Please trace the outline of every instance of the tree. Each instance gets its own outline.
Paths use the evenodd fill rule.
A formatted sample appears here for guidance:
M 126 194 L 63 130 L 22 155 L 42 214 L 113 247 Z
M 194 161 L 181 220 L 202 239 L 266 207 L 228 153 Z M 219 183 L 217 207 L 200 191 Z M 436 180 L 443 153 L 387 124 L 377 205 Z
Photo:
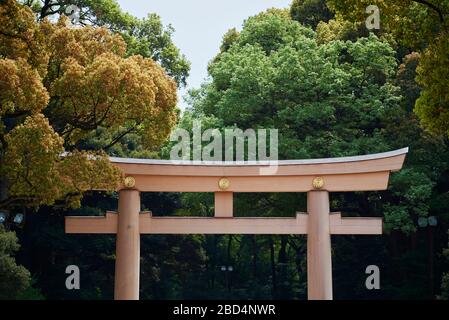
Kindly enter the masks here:
M 418 69 L 417 81 L 423 87 L 420 98 L 416 102 L 415 111 L 424 127 L 433 133 L 449 135 L 449 101 L 443 90 L 449 85 L 445 72 L 449 67 L 449 60 L 446 53 L 449 47 L 449 1 L 429 1 L 407 0 L 392 2 L 380 0 L 376 1 L 355 1 L 351 0 L 339 1 L 328 1 L 329 7 L 350 21 L 362 21 L 366 20 L 365 9 L 368 5 L 377 5 L 380 10 L 382 27 L 392 33 L 399 43 L 408 47 L 412 50 L 421 53 L 421 57 Z
M 327 22 L 320 21 L 316 27 L 317 37 L 317 43 L 320 44 L 328 42 L 335 40 L 350 41 L 357 41 L 358 38 L 365 37 L 369 37 L 369 32 L 363 24 L 359 23 L 354 23 L 336 18 L 337 19 L 332 19 Z
M 403 103 L 405 108 L 408 112 L 412 112 L 416 101 L 419 97 L 422 89 L 420 85 L 416 81 L 416 70 L 419 63 L 420 53 L 414 52 L 409 54 L 404 57 L 403 62 L 399 67 L 396 81 L 398 86 L 400 86 L 404 99 Z
M 127 55 L 141 54 L 144 57 L 150 57 L 155 61 L 160 63 L 162 67 L 166 70 L 167 74 L 173 78 L 179 86 L 185 86 L 190 70 L 190 63 L 185 56 L 181 54 L 179 49 L 175 45 L 172 40 L 172 35 L 175 29 L 171 26 L 163 27 L 161 19 L 157 14 L 151 13 L 145 18 L 138 20 L 133 27 L 123 32 L 122 33 L 128 47 Z
M 445 272 L 442 276 L 441 285 L 441 293 L 438 297 L 438 299 L 447 300 L 449 300 L 449 272 Z M 449 248 L 447 248 L 443 250 L 443 255 L 447 261 L 448 260 L 449 260 Z M 449 231 L 448 234 L 449 236 Z M 448 261 L 445 262 L 449 262 L 449 261 Z
M 435 208 L 433 203 L 440 192 L 436 188 L 446 167 L 444 158 L 448 150 L 442 141 L 424 133 L 402 98 L 402 94 L 409 94 L 406 82 L 397 82 L 396 53 L 387 41 L 381 40 L 373 34 L 345 42 L 335 39 L 318 43 L 314 32 L 279 12 L 271 11 L 247 19 L 241 32 L 233 35 L 232 43 L 209 66 L 210 81 L 191 93 L 190 101 L 193 109 L 185 114 L 181 124 L 189 129 L 190 117 L 205 119 L 208 126 L 211 121 L 223 129 L 235 126 L 242 128 L 279 128 L 279 155 L 281 159 L 298 159 L 343 156 L 381 152 L 407 146 L 411 148 L 405 168 L 392 176 L 388 191 L 358 194 L 332 194 L 332 210 L 340 210 L 349 215 L 385 216 L 385 228 L 388 233 L 387 240 L 395 243 L 399 237 L 411 237 L 416 231 L 416 222 L 419 217 L 425 217 L 431 212 L 441 214 L 445 211 Z M 304 288 L 303 268 L 304 262 L 304 242 L 293 237 L 285 239 L 275 237 L 272 242 L 259 245 L 270 252 L 269 259 L 274 266 L 269 273 L 275 298 L 288 291 L 279 289 L 285 278 L 295 284 L 292 295 L 300 298 Z M 367 295 L 362 288 L 347 285 L 342 275 L 347 276 L 347 265 L 360 266 L 371 259 L 379 259 L 378 251 L 391 252 L 395 258 L 401 254 L 386 241 L 368 240 L 369 244 L 335 239 L 335 250 L 342 253 L 335 282 L 344 289 L 342 294 Z M 256 195 L 241 202 L 235 201 L 236 212 L 273 213 L 283 212 L 287 215 L 305 208 L 300 196 L 282 195 Z M 368 246 L 373 249 L 358 261 L 345 255 L 345 252 L 361 251 Z M 387 270 L 394 265 L 408 271 L 405 257 L 398 262 L 385 266 Z M 415 75 L 410 58 L 405 61 L 409 74 Z M 354 274 L 351 283 L 363 283 L 360 275 Z M 403 284 L 390 280 L 393 288 Z M 234 237 L 235 241 L 245 243 L 242 238 Z M 394 288 L 389 290 L 390 297 L 395 295 Z M 408 79 L 401 70 L 401 79 Z M 387 254 L 381 258 L 386 262 Z
M 172 35 L 174 30 L 170 25 L 166 27 L 163 26 L 160 16 L 154 13 L 149 14 L 146 18 L 139 19 L 123 11 L 115 0 L 23 0 L 22 3 L 32 8 L 40 21 L 50 17 L 66 15 L 75 16 L 78 24 L 82 26 L 93 26 L 104 27 L 114 32 L 121 34 L 127 45 L 127 56 L 139 54 L 146 58 L 150 58 L 159 63 L 176 82 L 178 86 L 185 86 L 187 77 L 189 76 L 190 65 L 186 58 L 174 44 L 172 40 Z
M 449 32 L 440 34 L 428 47 L 422 55 L 417 70 L 417 81 L 423 88 L 421 95 L 416 101 L 415 111 L 424 126 L 431 132 L 439 134 L 445 134 L 449 136 L 449 97 L 447 97 L 447 89 L 449 82 L 447 75 L 447 71 L 449 67 L 449 58 L 447 54 L 449 51 Z
M 295 20 L 306 26 L 311 26 L 314 30 L 320 22 L 326 22 L 333 18 L 334 14 L 328 8 L 325 0 L 294 0 L 290 7 L 290 14 L 293 20 Z
M 273 126 L 280 129 L 280 156 L 286 159 L 328 157 L 379 152 L 394 148 L 390 141 L 389 130 L 399 122 L 411 121 L 401 108 L 399 91 L 391 82 L 396 72 L 394 52 L 387 43 L 381 42 L 373 35 L 368 38 L 362 38 L 353 43 L 334 41 L 319 46 L 305 28 L 303 34 L 298 23 L 270 14 L 249 18 L 239 38 L 228 51 L 222 54 L 219 61 L 209 67 L 213 82 L 206 89 L 199 108 L 207 115 L 212 115 L 222 120 L 225 126 L 234 124 L 243 128 L 258 126 Z M 415 183 L 425 185 L 427 192 L 417 192 L 417 202 L 429 199 L 432 182 L 406 171 L 395 176 L 414 177 L 405 185 L 407 189 Z M 396 218 L 390 219 L 386 209 L 387 221 L 404 230 L 413 225 L 412 221 L 401 219 L 400 223 L 393 222 L 402 212 L 390 213 Z M 265 32 L 271 32 L 273 20 L 280 30 L 293 30 L 289 33 L 277 32 L 278 37 L 267 37 Z M 406 199 L 401 199 L 401 211 L 417 210 L 417 203 L 413 202 L 405 209 Z M 404 145 L 412 142 L 404 137 Z M 401 190 L 401 195 L 406 194 L 409 190 Z M 253 37 L 248 40 L 246 33 Z
M 221 46 L 220 47 L 220 51 L 223 52 L 227 51 L 231 46 L 238 38 L 239 36 L 239 32 L 234 28 L 232 28 L 226 32 L 223 37 Z
M 2 224 L 0 226 L 0 299 L 15 299 L 23 292 L 30 287 L 30 283 L 31 279 L 30 274 L 24 267 L 16 264 L 13 254 L 18 251 L 20 246 L 17 242 L 17 238 L 14 232 L 6 232 Z
M 90 27 L 74 28 L 67 26 L 64 16 L 56 25 L 45 20 L 36 24 L 32 10 L 11 0 L 0 5 L 1 20 L 0 33 L 0 85 L 1 89 L 0 98 L 1 121 L 0 126 L 2 195 L 0 201 L 0 208 L 9 208 L 19 205 L 51 205 L 57 200 L 64 200 L 62 204 L 77 205 L 84 190 L 99 188 L 114 189 L 120 178 L 119 170 L 110 164 L 103 152 L 89 152 L 78 150 L 78 141 L 101 126 L 120 132 L 111 143 L 131 132 L 137 134 L 146 148 L 153 149 L 166 138 L 177 118 L 176 105 L 176 84 L 156 62 L 138 55 L 126 56 L 126 46 L 122 37 L 106 29 Z M 64 156 L 60 156 L 64 151 L 69 152 Z

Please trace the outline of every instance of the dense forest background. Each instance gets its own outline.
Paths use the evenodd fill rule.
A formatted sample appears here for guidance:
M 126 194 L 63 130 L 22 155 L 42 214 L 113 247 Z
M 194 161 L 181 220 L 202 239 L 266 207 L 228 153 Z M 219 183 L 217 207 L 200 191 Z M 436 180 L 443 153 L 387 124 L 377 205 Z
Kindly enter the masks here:
M 294 0 L 288 9 L 272 9 L 247 19 L 240 32 L 233 28 L 224 35 L 220 50 L 209 62 L 209 80 L 186 97 L 190 107 L 181 114 L 176 108 L 176 89 L 185 85 L 189 70 L 188 61 L 170 39 L 174 30 L 164 26 L 156 13 L 141 20 L 122 12 L 114 0 L 24 1 L 0 1 L 0 83 L 1 185 L 0 210 L 11 216 L 24 213 L 24 222 L 5 221 L 0 227 L 0 299 L 113 299 L 115 237 L 106 235 L 65 235 L 64 215 L 101 215 L 118 207 L 116 192 L 91 192 L 89 187 L 116 182 L 117 173 L 108 165 L 105 154 L 123 157 L 168 158 L 172 143 L 168 142 L 169 131 L 177 127 L 192 130 L 193 120 L 201 120 L 203 128 L 279 128 L 279 159 L 298 159 L 360 155 L 411 147 L 402 171 L 392 174 L 388 191 L 331 194 L 331 209 L 347 216 L 384 216 L 383 236 L 332 236 L 334 299 L 449 299 L 449 151 L 448 147 L 449 119 L 449 1 L 416 1 Z M 302 236 L 206 235 L 180 236 L 145 236 L 141 239 L 141 299 L 307 299 L 306 237 Z M 236 194 L 234 202 L 235 216 L 292 216 L 306 209 L 305 194 Z M 142 208 L 156 215 L 213 216 L 213 194 L 143 193 Z M 70 3 L 82 8 L 78 28 L 67 27 L 64 19 L 51 23 L 45 18 L 62 15 Z M 365 27 L 366 7 L 373 3 L 381 9 L 381 29 L 370 31 Z M 377 264 L 381 275 L 381 290 L 365 289 L 365 267 Z M 74 264 L 81 270 L 81 290 L 66 290 L 66 266 Z M 93 154 L 102 159 L 94 168 L 86 159 Z M 62 149 L 71 152 L 67 161 L 56 157 Z

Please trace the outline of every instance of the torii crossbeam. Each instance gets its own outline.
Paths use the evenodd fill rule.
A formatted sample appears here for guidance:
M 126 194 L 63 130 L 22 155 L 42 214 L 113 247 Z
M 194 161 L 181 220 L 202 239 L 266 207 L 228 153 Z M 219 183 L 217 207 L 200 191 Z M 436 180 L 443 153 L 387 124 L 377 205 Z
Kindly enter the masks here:
M 164 160 L 152 160 L 121 158 L 110 158 L 111 161 L 121 169 L 125 176 L 123 184 L 118 187 L 119 195 L 118 214 L 114 212 L 107 212 L 105 217 L 65 217 L 65 233 L 92 233 L 117 234 L 116 247 L 115 300 L 137 300 L 139 295 L 140 251 L 140 234 L 307 234 L 308 299 L 317 300 L 331 300 L 332 294 L 331 234 L 354 234 L 359 235 L 382 234 L 382 218 L 342 218 L 340 213 L 331 213 L 329 206 L 329 192 L 387 190 L 390 172 L 401 170 L 408 148 L 395 151 L 362 156 L 320 159 L 280 161 L 262 164 L 249 162 L 245 164 L 224 162 L 216 163 L 200 163 L 189 161 L 176 162 Z M 297 213 L 295 218 L 271 218 L 233 218 L 233 192 L 307 192 L 307 213 Z M 141 212 L 140 192 L 215 192 L 215 217 L 152 217 L 151 212 Z

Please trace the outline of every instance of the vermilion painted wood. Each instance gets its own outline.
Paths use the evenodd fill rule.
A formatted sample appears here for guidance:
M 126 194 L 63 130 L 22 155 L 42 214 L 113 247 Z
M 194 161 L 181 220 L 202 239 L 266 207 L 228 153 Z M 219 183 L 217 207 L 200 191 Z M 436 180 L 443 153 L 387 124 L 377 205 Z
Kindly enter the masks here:
M 140 234 L 139 225 L 140 201 L 140 193 L 136 190 L 120 190 L 118 208 L 119 212 L 117 220 L 116 256 L 115 273 L 115 283 L 114 298 L 117 300 L 139 300 L 140 257 Z
M 120 168 L 125 175 L 132 175 L 136 180 L 136 190 L 152 192 L 215 192 L 220 191 L 217 181 L 220 177 L 226 177 L 231 181 L 230 188 L 225 191 L 238 192 L 307 192 L 313 189 L 311 182 L 315 176 L 321 176 L 325 181 L 324 189 L 331 192 L 350 191 L 363 191 L 382 190 L 387 188 L 388 184 L 389 173 L 401 169 L 408 147 L 397 151 L 365 156 L 340 158 L 300 160 L 271 162 L 273 166 L 268 170 L 268 165 L 255 164 L 239 165 L 235 163 L 197 163 L 190 160 L 177 165 L 167 160 L 150 160 L 119 158 L 111 158 L 112 162 Z M 118 186 L 119 190 L 124 186 Z
M 140 234 L 293 234 L 307 234 L 307 230 L 308 214 L 298 213 L 296 218 L 272 217 L 257 218 L 251 217 L 246 218 L 224 217 L 211 218 L 199 217 L 152 217 L 150 212 L 140 214 L 139 218 Z M 360 217 L 342 218 L 340 213 L 331 213 L 329 216 L 330 234 L 352 234 L 357 235 L 382 234 L 382 218 L 372 218 Z M 102 234 L 106 233 L 113 234 L 117 233 L 117 214 L 112 212 L 108 212 L 105 217 L 66 217 L 66 233 L 92 233 Z
M 302 176 L 226 176 L 230 182 L 230 186 L 226 191 L 235 192 L 307 192 L 313 190 L 312 182 L 315 176 L 306 175 Z M 132 175 L 136 180 L 136 188 L 141 191 L 148 192 L 220 192 L 218 184 L 220 177 L 210 177 L 202 176 L 198 177 L 180 176 L 154 176 Z M 386 189 L 388 185 L 389 171 L 383 171 L 381 172 L 375 172 L 355 174 L 325 175 L 321 176 L 325 180 L 325 185 L 323 189 L 333 192 L 356 191 L 367 191 L 382 190 Z
M 116 212 L 108 211 L 105 216 L 69 216 L 65 217 L 65 233 L 72 234 L 80 234 L 84 233 L 89 234 L 117 234 L 117 218 L 118 216 Z
M 232 218 L 233 214 L 233 193 L 231 192 L 215 192 L 214 195 L 214 216 L 223 218 L 224 217 Z
M 329 204 L 329 195 L 327 191 L 310 191 L 307 196 L 308 226 L 307 249 L 307 263 L 308 285 L 308 300 L 332 300 L 332 270 L 331 247 L 330 231 Z

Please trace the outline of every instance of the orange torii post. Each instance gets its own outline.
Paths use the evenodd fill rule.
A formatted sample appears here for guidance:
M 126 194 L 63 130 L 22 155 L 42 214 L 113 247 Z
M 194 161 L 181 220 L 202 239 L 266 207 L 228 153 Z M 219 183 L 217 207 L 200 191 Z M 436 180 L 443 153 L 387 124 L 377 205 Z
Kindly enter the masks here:
M 264 164 L 248 162 L 244 164 L 229 162 L 210 163 L 186 161 L 151 160 L 122 158 L 109 159 L 122 170 L 125 176 L 123 184 L 118 187 L 119 194 L 118 213 L 108 211 L 104 217 L 65 217 L 65 233 L 78 233 L 117 234 L 116 245 L 115 300 L 139 300 L 140 246 L 140 234 L 307 234 L 308 299 L 317 300 L 332 300 L 331 235 L 353 234 L 357 235 L 382 234 L 382 218 L 370 218 L 360 217 L 342 218 L 340 213 L 331 213 L 329 206 L 329 192 L 368 191 L 387 189 L 390 172 L 401 170 L 408 148 L 388 152 L 362 156 L 304 160 L 287 160 Z M 274 217 L 233 218 L 233 192 L 307 192 L 307 213 L 297 213 L 295 218 Z M 140 192 L 215 192 L 215 217 L 153 217 L 150 212 L 141 212 Z

